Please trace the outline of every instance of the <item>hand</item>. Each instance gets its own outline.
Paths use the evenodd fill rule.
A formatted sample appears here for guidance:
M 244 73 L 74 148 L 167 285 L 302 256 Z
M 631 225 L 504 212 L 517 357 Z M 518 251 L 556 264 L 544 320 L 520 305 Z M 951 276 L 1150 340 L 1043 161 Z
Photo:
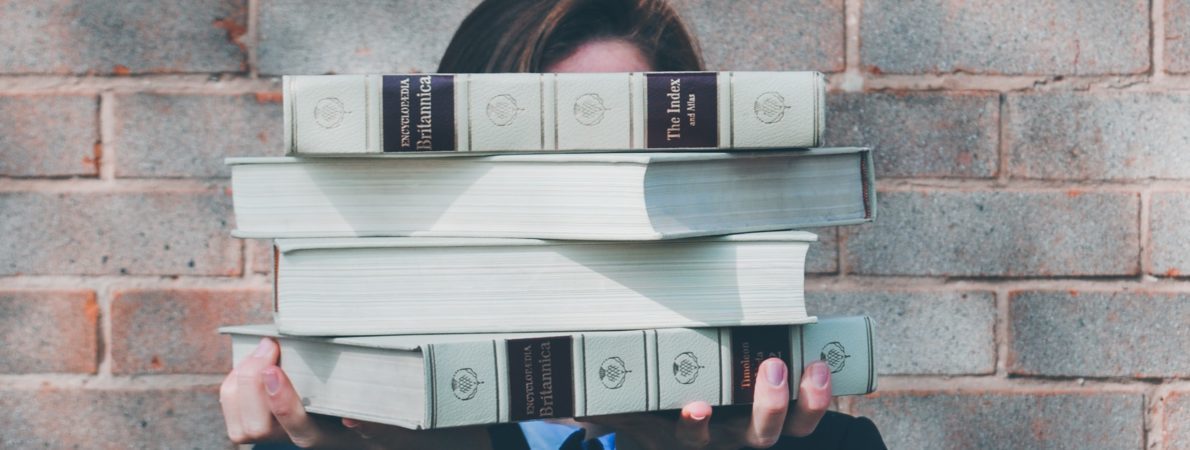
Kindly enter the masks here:
M 485 429 L 473 427 L 444 430 L 415 431 L 399 427 L 309 414 L 305 412 L 300 399 L 288 378 L 278 366 L 279 348 L 275 340 L 264 338 L 251 356 L 242 361 L 223 381 L 220 391 L 220 399 L 229 437 L 236 444 L 274 442 L 290 442 L 301 448 L 388 449 L 413 448 L 461 448 L 490 449 L 490 442 Z
M 830 371 L 824 362 L 816 362 L 807 367 L 799 387 L 798 398 L 794 404 L 792 414 L 787 414 L 790 404 L 789 386 L 786 365 L 780 359 L 771 358 L 760 364 L 752 408 L 728 407 L 712 408 L 708 403 L 700 401 L 686 405 L 676 418 L 655 414 L 626 414 L 587 418 L 582 420 L 609 426 L 617 432 L 617 448 L 666 449 L 737 449 L 741 447 L 766 448 L 773 446 L 781 435 L 803 437 L 813 432 L 831 403 Z

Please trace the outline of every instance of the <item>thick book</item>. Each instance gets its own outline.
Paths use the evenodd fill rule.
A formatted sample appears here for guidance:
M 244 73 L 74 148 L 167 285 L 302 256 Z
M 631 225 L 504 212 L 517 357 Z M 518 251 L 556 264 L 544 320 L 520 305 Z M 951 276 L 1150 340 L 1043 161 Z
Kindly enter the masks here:
M 814 147 L 820 145 L 825 119 L 825 80 L 819 72 L 665 72 L 661 73 L 477 74 L 335 75 L 283 77 L 284 138 L 287 151 L 292 154 L 349 154 L 395 152 L 472 152 L 617 150 L 634 149 L 646 150 Z
M 804 307 L 804 271 L 807 248 L 817 237 L 809 232 L 788 231 L 746 234 L 656 242 L 596 241 L 564 241 L 482 238 L 337 238 L 276 240 L 275 320 L 282 334 L 338 336 L 488 332 L 571 331 L 647 328 L 788 324 L 813 322 Z
M 281 335 L 270 325 L 230 327 L 220 331 L 232 335 L 234 361 L 243 361 L 263 336 L 278 338 L 281 349 L 280 365 L 292 381 L 307 411 L 417 429 L 438 428 L 540 419 L 679 409 L 689 402 L 701 400 L 714 405 L 751 404 L 759 363 L 773 356 L 787 363 L 791 397 L 796 397 L 804 366 L 823 359 L 831 370 L 833 395 L 867 394 L 876 390 L 872 321 L 864 316 L 824 319 L 815 324 L 753 327 L 670 329 L 554 334 L 472 334 L 315 338 Z
M 230 158 L 236 227 L 234 235 L 247 238 L 401 236 L 497 237 L 587 240 L 653 240 L 860 223 L 872 220 L 876 213 L 872 157 L 869 148 L 822 148 L 818 149 L 737 153 L 665 153 L 527 154 L 457 158 L 380 156 L 341 158 Z

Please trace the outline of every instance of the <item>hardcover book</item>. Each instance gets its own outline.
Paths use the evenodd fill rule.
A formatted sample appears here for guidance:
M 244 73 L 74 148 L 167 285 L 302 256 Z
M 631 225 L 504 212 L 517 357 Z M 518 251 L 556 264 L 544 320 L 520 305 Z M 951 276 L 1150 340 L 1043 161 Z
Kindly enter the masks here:
M 591 150 L 753 149 L 819 146 L 825 119 L 825 78 L 818 72 L 666 72 L 662 73 L 484 74 L 330 75 L 283 77 L 284 134 L 286 150 L 292 154 L 349 154 L 395 152 L 429 152 Z
M 455 158 L 369 156 L 345 158 L 230 158 L 237 237 L 256 238 L 375 236 L 499 237 L 589 240 L 653 240 L 870 222 L 876 215 L 872 156 L 868 148 L 822 148 L 809 150 L 715 153 L 526 154 Z
M 476 238 L 340 238 L 276 240 L 277 255 L 275 320 L 281 333 L 297 335 L 346 336 L 404 334 L 605 330 L 641 328 L 792 324 L 812 322 L 804 307 L 804 263 L 809 244 L 817 238 L 808 232 L 789 231 L 745 234 L 658 242 L 582 241 Z
M 554 334 L 475 334 L 315 338 L 280 335 L 271 325 L 228 327 L 220 331 L 232 335 L 234 360 L 238 362 L 250 354 L 262 335 L 278 338 L 281 348 L 280 365 L 292 382 L 308 411 L 417 429 L 447 427 L 540 419 L 677 409 L 699 399 L 714 405 L 751 404 L 757 367 L 768 357 L 782 358 L 790 368 L 790 393 L 795 399 L 804 366 L 823 359 L 831 370 L 833 395 L 860 395 L 876 389 L 872 321 L 864 316 L 824 319 L 816 324 L 753 327 L 670 329 Z

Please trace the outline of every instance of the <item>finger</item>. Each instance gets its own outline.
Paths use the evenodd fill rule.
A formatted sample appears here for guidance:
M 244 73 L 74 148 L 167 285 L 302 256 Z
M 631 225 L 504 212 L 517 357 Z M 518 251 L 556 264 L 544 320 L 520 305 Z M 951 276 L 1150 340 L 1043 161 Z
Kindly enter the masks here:
M 300 398 L 289 379 L 279 367 L 271 366 L 264 369 L 262 373 L 262 382 L 265 388 L 269 408 L 272 415 L 280 425 L 294 445 L 303 448 L 308 448 L 316 446 L 326 441 L 329 433 L 305 411 Z
M 284 431 L 275 419 L 270 408 L 262 376 L 264 369 L 275 366 L 279 352 L 276 342 L 264 337 L 251 356 L 243 361 L 235 370 L 237 374 L 237 397 L 242 431 L 246 439 L 253 442 L 284 439 Z
M 786 427 L 786 432 L 792 436 L 803 437 L 812 433 L 830 405 L 832 399 L 830 373 L 829 368 L 824 361 L 816 361 L 806 368 L 799 390 L 799 395 L 794 407 L 794 411 Z
M 686 446 L 696 448 L 702 448 L 710 443 L 710 433 L 709 424 L 713 409 L 706 401 L 698 401 L 686 405 L 682 410 L 676 425 L 675 434 L 676 440 Z
M 745 435 L 745 440 L 749 446 L 756 448 L 768 448 L 776 443 L 783 429 L 790 399 L 787 367 L 783 361 L 777 358 L 769 358 L 760 365 L 754 394 L 752 418 Z
M 220 403 L 224 418 L 228 436 L 230 440 L 236 443 L 246 443 L 244 435 L 242 430 L 240 412 L 237 397 L 237 372 L 233 369 L 223 381 L 220 387 Z

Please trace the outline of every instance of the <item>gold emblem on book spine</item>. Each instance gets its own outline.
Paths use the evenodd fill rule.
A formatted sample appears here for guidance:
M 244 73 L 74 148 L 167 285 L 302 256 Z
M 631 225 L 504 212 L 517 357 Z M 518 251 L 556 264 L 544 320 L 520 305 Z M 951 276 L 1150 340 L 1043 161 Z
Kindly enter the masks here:
M 333 97 L 327 97 L 319 100 L 316 104 L 314 110 L 314 114 L 315 122 L 320 126 L 326 129 L 331 129 L 340 126 L 346 114 L 350 114 L 352 111 L 347 110 L 343 102 L 337 98 Z
M 466 401 L 475 397 L 478 391 L 479 385 L 484 383 L 479 380 L 478 373 L 469 368 L 464 368 L 456 371 L 453 376 L 451 382 L 451 388 L 453 393 L 458 400 Z
M 683 352 L 675 357 L 673 363 L 673 373 L 675 380 L 681 384 L 691 384 L 696 381 L 702 368 L 705 368 L 705 366 L 700 365 L 697 356 L 692 352 Z
M 626 365 L 622 358 L 612 356 L 604 360 L 599 369 L 599 377 L 603 385 L 609 389 L 619 389 L 624 385 L 627 375 L 630 371 L 626 368 Z
M 827 363 L 832 373 L 838 373 L 845 367 L 846 359 L 852 357 L 846 351 L 843 345 L 836 341 L 828 343 L 824 346 L 820 353 L 820 359 Z
M 598 94 L 588 93 L 577 98 L 574 104 L 574 115 L 576 120 L 581 124 L 587 126 L 593 126 L 598 124 L 604 119 L 606 111 L 611 109 L 606 107 L 602 98 Z
M 778 122 L 783 119 L 786 110 L 792 107 L 787 105 L 784 98 L 778 92 L 769 91 L 758 96 L 754 103 L 754 110 L 756 118 L 763 123 L 770 124 Z
M 510 95 L 506 94 L 502 94 L 496 96 L 489 100 L 486 110 L 487 117 L 494 125 L 501 126 L 507 126 L 514 122 L 520 111 L 526 110 L 518 106 L 516 99 Z

